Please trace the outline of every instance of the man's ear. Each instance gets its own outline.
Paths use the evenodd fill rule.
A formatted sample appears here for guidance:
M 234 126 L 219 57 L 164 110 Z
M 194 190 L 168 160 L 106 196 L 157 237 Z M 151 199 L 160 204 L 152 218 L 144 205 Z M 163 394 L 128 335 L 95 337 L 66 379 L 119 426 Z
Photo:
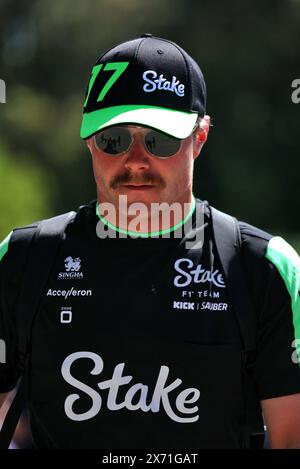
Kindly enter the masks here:
M 86 139 L 87 148 L 88 146 L 90 153 L 92 149 L 92 138 L 90 138 Z
M 194 159 L 199 155 L 202 148 L 207 139 L 210 126 L 210 116 L 206 115 L 205 115 L 201 121 L 199 126 L 196 132 L 194 140 Z

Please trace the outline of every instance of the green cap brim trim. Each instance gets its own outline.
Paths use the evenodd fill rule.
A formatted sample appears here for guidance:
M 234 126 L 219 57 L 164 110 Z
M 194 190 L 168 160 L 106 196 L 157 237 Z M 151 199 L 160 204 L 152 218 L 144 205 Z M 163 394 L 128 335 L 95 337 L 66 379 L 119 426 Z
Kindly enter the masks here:
M 269 241 L 266 254 L 267 259 L 271 261 L 275 265 L 281 276 L 291 297 L 291 302 L 293 318 L 293 322 L 295 335 L 295 347 L 298 355 L 299 365 L 300 367 L 300 349 L 298 341 L 300 340 L 300 258 L 296 252 L 283 238 L 276 236 Z
M 80 133 L 81 138 L 85 139 L 91 136 L 100 130 L 113 125 L 122 124 L 138 124 L 151 127 L 159 130 L 177 138 L 183 139 L 189 136 L 192 132 L 196 122 L 198 115 L 197 113 L 189 113 L 155 106 L 137 105 L 122 105 L 101 109 L 88 113 L 84 113 Z
M 139 237 L 144 238 L 148 238 L 161 236 L 175 231 L 186 223 L 192 216 L 194 212 L 196 207 L 196 202 L 193 194 L 192 206 L 185 218 L 172 227 L 163 230 L 152 232 L 136 232 L 120 228 L 107 221 L 99 212 L 98 203 L 96 205 L 96 213 L 101 221 L 107 226 L 117 232 L 124 234 L 128 236 L 137 238 Z

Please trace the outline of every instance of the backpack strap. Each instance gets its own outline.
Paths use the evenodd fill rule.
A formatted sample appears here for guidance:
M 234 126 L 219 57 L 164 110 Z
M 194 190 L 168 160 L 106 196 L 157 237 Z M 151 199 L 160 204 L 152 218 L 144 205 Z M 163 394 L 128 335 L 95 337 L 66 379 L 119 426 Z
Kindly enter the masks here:
M 18 337 L 18 350 L 20 359 L 19 364 L 21 373 L 27 366 L 29 358 L 32 324 L 36 313 L 37 313 L 41 297 L 44 290 L 54 263 L 60 242 L 65 238 L 65 230 L 67 226 L 74 218 L 76 214 L 75 212 L 68 212 L 68 213 L 42 221 L 38 226 L 34 236 L 33 241 L 30 246 L 29 258 L 27 263 L 26 274 L 23 278 L 20 295 L 17 307 L 16 314 Z M 34 280 L 34 289 L 31 287 Z
M 264 441 L 264 429 L 260 404 L 255 385 L 253 372 L 256 349 L 256 337 L 257 319 L 246 282 L 245 275 L 241 260 L 241 235 L 239 225 L 237 219 L 214 208 L 210 207 L 214 240 L 216 248 L 223 270 L 226 281 L 226 286 L 238 324 L 242 340 L 243 348 L 242 356 L 244 369 L 245 417 L 245 443 L 246 447 L 255 448 L 262 448 Z
M 236 315 L 245 352 L 248 353 L 255 351 L 256 347 L 256 323 L 257 321 L 246 282 L 244 270 L 241 263 L 241 257 L 240 253 L 241 247 L 241 235 L 237 219 L 210 206 L 215 245 L 224 273 L 227 285 L 228 292 Z
M 28 394 L 29 388 L 29 369 L 31 346 L 31 337 L 33 321 L 38 310 L 42 294 L 45 288 L 52 268 L 55 260 L 57 251 L 61 241 L 65 238 L 65 230 L 67 226 L 74 218 L 76 214 L 75 212 L 70 212 L 65 214 L 49 219 L 27 227 L 15 229 L 12 235 L 11 242 L 16 250 L 15 252 L 21 254 L 24 262 L 24 256 L 26 256 L 25 268 L 21 278 L 20 291 L 16 307 L 16 315 L 17 347 L 19 356 L 18 369 L 21 375 L 16 395 L 6 415 L 0 434 L 0 449 L 8 448 Z M 17 263 L 14 268 L 19 268 Z

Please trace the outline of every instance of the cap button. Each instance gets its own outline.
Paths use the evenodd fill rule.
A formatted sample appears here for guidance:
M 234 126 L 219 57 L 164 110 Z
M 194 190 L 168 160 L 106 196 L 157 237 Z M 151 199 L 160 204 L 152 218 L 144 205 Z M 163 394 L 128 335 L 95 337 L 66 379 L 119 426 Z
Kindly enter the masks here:
M 152 37 L 154 36 L 150 33 L 145 33 L 140 36 L 142 38 Z

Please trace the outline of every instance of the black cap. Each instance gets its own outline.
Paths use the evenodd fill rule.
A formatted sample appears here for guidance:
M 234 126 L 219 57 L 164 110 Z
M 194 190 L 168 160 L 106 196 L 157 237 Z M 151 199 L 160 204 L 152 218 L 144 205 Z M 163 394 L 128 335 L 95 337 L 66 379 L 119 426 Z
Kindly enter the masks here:
M 149 33 L 145 33 L 139 38 L 124 42 L 109 50 L 100 57 L 93 68 L 85 99 L 81 133 L 81 138 L 87 138 L 103 128 L 120 123 L 135 123 L 155 128 L 179 138 L 186 138 L 192 131 L 198 116 L 204 116 L 206 104 L 206 88 L 202 72 L 196 62 L 179 46 L 171 41 L 153 36 Z

